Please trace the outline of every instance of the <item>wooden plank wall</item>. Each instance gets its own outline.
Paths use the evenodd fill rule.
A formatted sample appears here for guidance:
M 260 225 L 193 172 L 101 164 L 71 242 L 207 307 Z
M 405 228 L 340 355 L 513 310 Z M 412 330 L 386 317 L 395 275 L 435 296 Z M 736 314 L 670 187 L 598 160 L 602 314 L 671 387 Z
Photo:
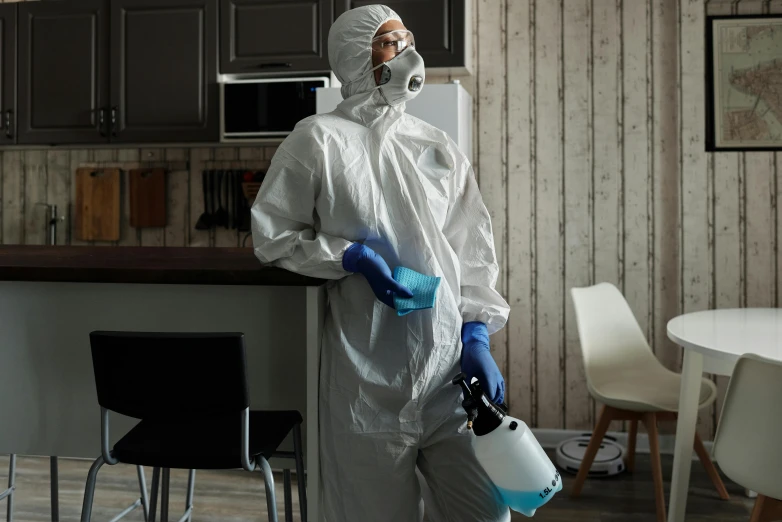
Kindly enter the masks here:
M 0 153 L 0 190 L 2 205 L 0 209 L 0 244 L 19 244 L 38 245 L 47 243 L 47 211 L 45 204 L 57 204 L 59 216 L 66 216 L 66 221 L 58 226 L 57 244 L 84 244 L 72 236 L 69 224 L 73 222 L 71 203 L 75 197 L 73 174 L 79 166 L 109 166 L 122 168 L 120 241 L 104 244 L 110 246 L 203 246 L 234 247 L 242 245 L 246 233 L 218 228 L 207 231 L 196 231 L 195 224 L 204 210 L 201 171 L 208 169 L 262 169 L 275 152 L 276 147 L 245 147 L 181 148 L 166 148 L 5 150 Z M 132 168 L 167 167 L 167 228 L 134 229 L 130 225 L 128 178 L 127 172 Z M 248 238 L 246 246 L 252 245 Z
M 596 409 L 588 396 L 569 290 L 573 287 L 608 280 L 623 291 L 658 358 L 671 369 L 681 370 L 681 351 L 666 339 L 666 322 L 681 312 L 729 306 L 778 306 L 782 280 L 777 252 L 780 230 L 777 206 L 779 155 L 768 153 L 705 153 L 704 148 L 704 31 L 706 14 L 782 12 L 782 0 L 477 0 L 477 81 L 473 85 L 476 102 L 476 172 L 494 222 L 503 275 L 498 285 L 513 309 L 505 337 L 493 337 L 493 350 L 506 378 L 511 411 L 539 428 L 588 429 L 593 423 Z M 700 416 L 699 431 L 706 438 L 712 438 L 727 380 L 719 377 L 720 401 Z
M 494 356 L 507 378 L 508 399 L 513 414 L 540 428 L 588 429 L 595 419 L 595 404 L 588 396 L 569 290 L 605 280 L 621 288 L 660 361 L 679 371 L 682 353 L 666 339 L 666 321 L 683 311 L 736 306 L 778 306 L 782 276 L 777 250 L 781 229 L 776 208 L 779 156 L 769 153 L 704 153 L 704 27 L 706 14 L 782 12 L 782 0 L 474 0 L 473 22 L 476 74 L 461 81 L 474 96 L 475 171 L 493 221 L 497 251 L 502 269 L 498 287 L 513 308 L 508 327 L 492 338 Z M 168 176 L 170 225 L 165 230 L 137 232 L 129 227 L 124 213 L 121 245 L 236 246 L 240 236 L 227 231 L 199 232 L 193 227 L 202 210 L 200 171 L 209 166 L 234 166 L 270 158 L 274 148 L 210 148 L 8 151 L 0 153 L 1 243 L 38 244 L 45 240 L 43 201 L 67 206 L 72 194 L 71 174 L 78 164 L 99 162 L 126 165 L 148 162 L 189 163 L 189 171 L 179 170 Z M 719 378 L 720 401 L 700 418 L 699 430 L 705 439 L 712 436 L 727 381 Z M 432 83 L 450 78 L 429 78 Z

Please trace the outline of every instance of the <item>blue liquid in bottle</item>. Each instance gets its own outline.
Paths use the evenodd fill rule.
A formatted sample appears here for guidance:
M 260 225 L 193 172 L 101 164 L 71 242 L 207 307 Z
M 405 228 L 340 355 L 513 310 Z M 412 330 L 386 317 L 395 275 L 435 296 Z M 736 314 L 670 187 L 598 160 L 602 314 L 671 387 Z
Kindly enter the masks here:
M 505 503 L 512 509 L 531 518 L 537 509 L 544 505 L 553 497 L 555 493 L 562 490 L 562 482 L 560 479 L 555 487 L 550 488 L 550 492 L 546 495 L 542 496 L 543 492 L 539 491 L 513 491 L 502 488 L 498 488 Z

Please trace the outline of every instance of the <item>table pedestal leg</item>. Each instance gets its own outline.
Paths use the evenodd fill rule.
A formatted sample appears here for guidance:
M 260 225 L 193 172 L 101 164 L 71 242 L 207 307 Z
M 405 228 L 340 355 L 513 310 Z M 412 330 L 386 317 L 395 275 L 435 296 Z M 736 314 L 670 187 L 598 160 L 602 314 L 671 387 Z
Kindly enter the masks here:
M 694 439 L 696 430 L 699 400 L 703 367 L 703 356 L 695 351 L 685 349 L 680 393 L 678 419 L 677 424 L 669 509 L 668 514 L 668 522 L 684 522 L 692 460 Z

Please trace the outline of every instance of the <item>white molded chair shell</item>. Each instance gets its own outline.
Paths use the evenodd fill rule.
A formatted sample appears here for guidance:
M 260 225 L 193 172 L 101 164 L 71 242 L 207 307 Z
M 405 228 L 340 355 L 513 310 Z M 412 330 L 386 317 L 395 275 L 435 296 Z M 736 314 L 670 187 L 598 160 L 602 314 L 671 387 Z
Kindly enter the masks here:
M 611 283 L 600 283 L 590 287 L 571 289 L 589 393 L 599 402 L 616 408 L 639 412 L 678 411 L 678 406 L 681 376 L 662 365 L 652 351 L 628 304 L 619 290 Z M 716 398 L 716 386 L 709 379 L 702 379 L 699 408 L 708 407 Z
M 782 363 L 753 354 L 745 354 L 737 362 L 728 387 L 713 447 L 713 453 L 721 469 L 730 479 L 744 487 L 773 499 L 782 500 L 782 402 Z

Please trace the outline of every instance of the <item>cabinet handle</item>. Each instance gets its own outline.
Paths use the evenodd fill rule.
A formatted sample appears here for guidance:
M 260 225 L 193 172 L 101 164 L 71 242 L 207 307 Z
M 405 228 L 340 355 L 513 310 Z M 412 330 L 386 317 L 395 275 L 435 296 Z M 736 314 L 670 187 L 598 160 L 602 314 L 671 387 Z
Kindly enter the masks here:
M 115 106 L 111 108 L 111 130 L 112 136 L 116 137 L 117 135 L 117 126 L 118 112 L 118 108 L 119 107 Z
M 291 68 L 293 63 L 289 63 L 281 62 L 279 63 L 263 63 L 258 66 L 260 68 Z
M 11 110 L 7 110 L 5 113 L 5 120 L 4 124 L 6 131 L 6 136 L 9 140 L 13 138 L 12 126 L 11 122 L 12 112 Z
M 105 125 L 105 112 L 106 112 L 105 108 L 101 108 L 98 112 L 99 112 L 99 129 L 100 135 L 104 137 L 106 136 Z

